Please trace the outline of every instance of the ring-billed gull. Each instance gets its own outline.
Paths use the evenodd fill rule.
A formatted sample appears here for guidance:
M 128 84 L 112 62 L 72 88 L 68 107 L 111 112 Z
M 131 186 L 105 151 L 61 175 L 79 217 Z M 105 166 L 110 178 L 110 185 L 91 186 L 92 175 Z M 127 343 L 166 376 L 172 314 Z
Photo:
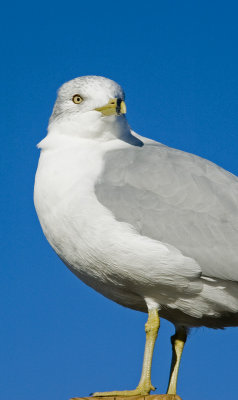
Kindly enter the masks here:
M 238 178 L 207 160 L 166 146 L 138 135 L 131 130 L 125 117 L 126 109 L 123 90 L 117 83 L 104 77 L 87 76 L 78 78 L 64 84 L 59 91 L 49 124 L 48 135 L 38 145 L 41 152 L 36 178 L 34 198 L 36 210 L 44 233 L 52 247 L 72 272 L 88 285 L 105 296 L 124 306 L 148 313 L 148 320 L 146 324 L 146 343 L 141 378 L 136 390 L 94 393 L 99 396 L 114 395 L 144 395 L 155 389 L 151 383 L 151 365 L 154 346 L 159 327 L 159 315 L 172 322 L 176 329 L 172 342 L 173 356 L 168 394 L 176 393 L 177 374 L 182 352 L 189 328 L 203 326 L 218 328 L 238 326 Z

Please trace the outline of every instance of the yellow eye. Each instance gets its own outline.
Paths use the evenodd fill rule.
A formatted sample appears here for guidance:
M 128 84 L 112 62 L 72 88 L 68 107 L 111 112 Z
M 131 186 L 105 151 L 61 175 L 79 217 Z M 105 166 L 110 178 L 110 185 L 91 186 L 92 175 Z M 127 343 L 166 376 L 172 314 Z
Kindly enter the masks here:
M 78 94 L 77 94 L 73 96 L 72 101 L 76 104 L 80 104 L 83 100 L 83 98 Z

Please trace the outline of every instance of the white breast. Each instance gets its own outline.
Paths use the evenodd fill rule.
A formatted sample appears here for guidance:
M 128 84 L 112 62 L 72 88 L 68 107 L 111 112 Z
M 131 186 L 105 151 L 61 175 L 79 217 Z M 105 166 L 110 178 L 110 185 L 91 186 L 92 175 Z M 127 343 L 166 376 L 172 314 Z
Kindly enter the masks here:
M 102 167 L 102 154 L 100 147 L 91 141 L 79 141 L 66 139 L 65 145 L 62 140 L 59 146 L 52 148 L 47 140 L 47 146 L 43 148 L 40 158 L 35 181 L 34 199 L 36 210 L 44 232 L 47 238 L 50 243 L 61 257 L 66 257 L 68 250 L 68 246 L 70 243 L 75 246 L 80 243 L 80 238 L 87 231 L 90 213 L 92 212 L 96 202 L 93 193 L 94 184 Z M 75 228 L 77 231 L 77 236 L 75 236 Z

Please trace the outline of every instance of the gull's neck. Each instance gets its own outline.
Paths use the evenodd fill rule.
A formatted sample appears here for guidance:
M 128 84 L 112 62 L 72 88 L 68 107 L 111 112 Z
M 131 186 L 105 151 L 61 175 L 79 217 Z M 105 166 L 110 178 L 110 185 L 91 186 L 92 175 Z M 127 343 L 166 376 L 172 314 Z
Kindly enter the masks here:
M 105 142 L 118 139 L 136 146 L 140 146 L 141 141 L 131 134 L 131 130 L 126 118 L 124 115 L 118 116 L 112 116 L 102 117 L 97 111 L 92 111 L 81 115 L 65 118 L 67 117 L 54 121 L 49 124 L 47 137 L 37 146 L 41 148 L 46 148 L 52 141 L 56 146 L 63 142 L 67 138 L 68 144 L 79 141 L 79 139 L 94 140 L 101 142 Z

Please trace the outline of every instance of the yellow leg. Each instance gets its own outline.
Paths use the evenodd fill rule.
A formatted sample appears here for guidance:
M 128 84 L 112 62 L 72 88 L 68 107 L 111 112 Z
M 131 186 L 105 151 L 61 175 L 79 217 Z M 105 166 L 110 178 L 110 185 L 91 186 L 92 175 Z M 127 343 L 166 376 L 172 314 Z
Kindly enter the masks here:
M 160 322 L 159 317 L 158 310 L 154 309 L 153 310 L 149 310 L 147 323 L 145 324 L 146 340 L 144 356 L 142 371 L 141 377 L 138 386 L 133 390 L 118 391 L 104 392 L 97 392 L 92 395 L 96 397 L 105 396 L 127 396 L 144 395 L 148 395 L 151 390 L 155 390 L 151 383 L 151 367 L 154 347 L 158 332 Z
M 175 335 L 171 337 L 172 349 L 173 353 L 172 356 L 172 360 L 170 374 L 170 378 L 168 387 L 167 394 L 176 394 L 177 379 L 178 375 L 179 367 L 183 350 L 185 342 L 186 342 L 187 334 L 186 328 L 182 327 L 178 327 L 176 331 Z

